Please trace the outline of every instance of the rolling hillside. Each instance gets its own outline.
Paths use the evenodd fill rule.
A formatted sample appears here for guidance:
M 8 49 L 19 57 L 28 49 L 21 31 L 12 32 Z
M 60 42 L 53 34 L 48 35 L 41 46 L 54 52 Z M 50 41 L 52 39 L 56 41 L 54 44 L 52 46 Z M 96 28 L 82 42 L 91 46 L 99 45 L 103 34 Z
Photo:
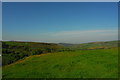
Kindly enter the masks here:
M 76 45 L 69 46 L 69 48 L 81 50 L 85 50 L 84 49 L 86 50 L 87 49 L 91 50 L 89 49 L 93 50 L 91 49 L 106 49 L 107 48 L 118 47 L 118 44 L 120 44 L 120 41 L 106 41 L 102 42 L 92 42 L 80 44 L 76 44 Z
M 37 55 L 47 53 L 59 52 L 68 51 L 83 50 L 91 50 L 98 49 L 102 49 L 106 48 L 104 49 L 115 47 L 119 46 L 118 45 L 118 41 L 101 42 L 99 42 L 86 43 L 80 44 L 74 44 L 62 43 L 58 44 L 52 43 L 48 43 L 32 42 L 26 42 L 10 41 L 3 41 L 2 44 L 2 55 L 3 61 L 2 59 L 3 65 L 5 65 L 10 64 L 15 62 L 16 61 L 32 55 Z
M 110 48 L 112 49 L 107 49 L 91 50 L 87 50 L 71 52 L 59 52 L 52 54 L 35 55 L 24 59 L 17 62 L 4 67 L 3 68 L 3 78 L 117 78 L 118 74 L 117 75 L 118 69 L 118 53 L 117 48 Z
M 50 43 L 46 43 L 26 42 L 22 42 L 8 41 L 4 41 L 6 42 L 2 42 L 3 51 L 2 49 L 3 55 L 2 53 L 3 61 L 2 59 L 3 65 L 3 75 L 2 73 L 3 78 L 117 78 L 118 74 L 118 47 L 119 49 L 118 45 L 119 41 L 99 42 L 86 43 L 82 44 L 78 44 L 66 46 L 59 44 Z

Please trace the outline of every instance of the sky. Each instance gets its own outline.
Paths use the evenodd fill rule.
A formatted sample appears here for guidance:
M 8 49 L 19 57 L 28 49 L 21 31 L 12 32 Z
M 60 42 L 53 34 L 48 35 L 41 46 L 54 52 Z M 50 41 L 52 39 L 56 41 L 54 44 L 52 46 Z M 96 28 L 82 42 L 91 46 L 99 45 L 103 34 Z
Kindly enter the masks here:
M 2 2 L 29 2 L 27 1 L 32 2 L 119 2 L 119 0 L 2 0 Z
M 2 32 L 3 30 L 2 39 L 5 40 L 17 40 L 34 41 L 43 42 L 62 43 L 81 43 L 85 42 L 104 41 L 117 40 L 118 38 L 118 3 L 116 2 L 4 2 L 2 6 L 2 15 L 3 13 L 2 23 L 3 27 Z
M 0 0 L 0 40 L 2 40 L 2 2 Z

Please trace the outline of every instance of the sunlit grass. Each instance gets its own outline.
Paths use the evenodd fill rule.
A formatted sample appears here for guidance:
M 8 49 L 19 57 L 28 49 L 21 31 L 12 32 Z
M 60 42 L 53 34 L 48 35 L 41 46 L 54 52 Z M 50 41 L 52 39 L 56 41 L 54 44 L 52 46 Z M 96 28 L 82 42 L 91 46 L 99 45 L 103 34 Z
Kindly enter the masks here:
M 118 49 L 116 48 L 110 48 L 112 49 L 108 49 L 90 50 L 77 50 L 73 52 L 66 52 L 68 51 L 62 52 L 53 53 L 42 55 L 38 55 L 32 56 L 23 60 L 19 61 L 8 66 L 3 67 L 3 78 L 117 78 L 118 66 Z

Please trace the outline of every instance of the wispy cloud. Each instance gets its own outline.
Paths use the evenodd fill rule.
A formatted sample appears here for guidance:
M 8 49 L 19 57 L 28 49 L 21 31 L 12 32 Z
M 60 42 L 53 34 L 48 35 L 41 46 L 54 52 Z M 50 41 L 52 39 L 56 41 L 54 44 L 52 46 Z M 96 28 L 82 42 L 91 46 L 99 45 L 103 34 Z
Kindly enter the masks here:
M 118 38 L 118 30 L 87 30 L 83 31 L 79 30 L 81 31 L 66 31 L 58 32 L 54 33 L 56 32 L 49 34 L 51 33 L 47 34 L 46 33 L 46 38 L 45 35 L 42 39 L 41 37 L 41 40 L 51 42 L 60 42 L 75 43 L 89 42 L 94 41 L 102 41 L 113 40 L 117 40 Z
M 53 35 L 56 36 L 64 36 L 62 35 L 66 36 L 67 34 L 67 36 L 76 35 L 84 35 L 82 34 L 86 35 L 87 34 L 88 35 L 93 34 L 91 35 L 96 34 L 104 34 L 108 33 L 106 34 L 113 33 L 111 34 L 118 32 L 118 30 L 87 30 L 83 31 L 81 30 L 79 31 L 68 31 L 58 32 L 55 34 Z
M 83 43 L 87 42 L 102 41 L 106 41 L 117 40 L 118 38 L 118 30 L 83 30 L 85 31 L 81 30 L 76 30 L 78 31 L 65 31 L 57 32 L 53 32 L 39 33 L 41 34 L 37 33 L 33 35 L 29 36 L 26 37 L 26 35 L 15 37 L 13 35 L 8 38 L 7 36 L 7 40 L 8 39 L 14 38 L 16 40 L 20 40 L 24 39 L 25 40 L 36 41 L 45 42 L 60 43 L 60 42 L 65 43 Z M 3 37 L 5 37 L 4 35 Z

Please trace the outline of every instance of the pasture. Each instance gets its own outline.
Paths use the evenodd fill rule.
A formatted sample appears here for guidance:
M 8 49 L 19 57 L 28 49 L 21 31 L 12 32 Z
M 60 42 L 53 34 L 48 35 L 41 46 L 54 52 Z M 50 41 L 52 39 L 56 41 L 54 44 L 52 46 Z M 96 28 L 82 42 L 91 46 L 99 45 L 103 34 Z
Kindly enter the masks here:
M 3 78 L 117 78 L 118 76 L 118 48 L 116 47 L 108 49 L 85 50 L 78 50 L 72 51 L 56 52 L 44 54 L 36 55 L 27 57 L 23 59 L 9 65 L 4 66 L 3 69 Z

